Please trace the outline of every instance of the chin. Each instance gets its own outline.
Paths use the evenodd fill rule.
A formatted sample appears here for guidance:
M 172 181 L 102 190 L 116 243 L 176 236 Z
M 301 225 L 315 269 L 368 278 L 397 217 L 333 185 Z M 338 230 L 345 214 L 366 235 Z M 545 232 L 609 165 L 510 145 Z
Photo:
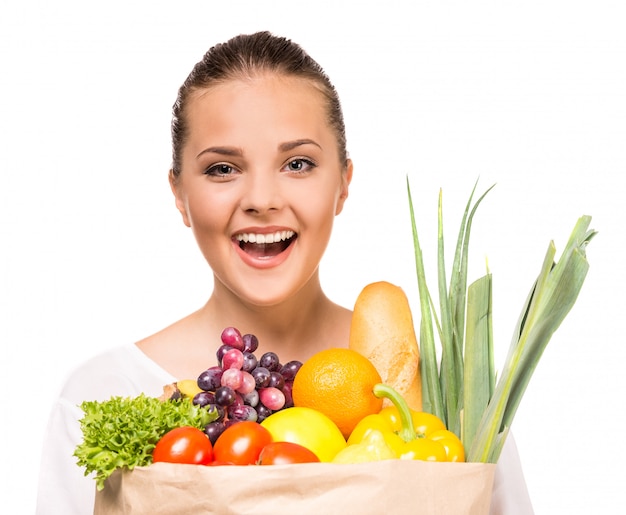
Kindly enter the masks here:
M 248 283 L 245 287 L 236 289 L 235 291 L 237 295 L 244 303 L 261 308 L 269 308 L 278 306 L 293 301 L 297 293 L 302 288 L 285 288 L 284 280 L 264 281 L 256 283 L 252 286 Z M 277 283 L 284 283 L 279 287 Z

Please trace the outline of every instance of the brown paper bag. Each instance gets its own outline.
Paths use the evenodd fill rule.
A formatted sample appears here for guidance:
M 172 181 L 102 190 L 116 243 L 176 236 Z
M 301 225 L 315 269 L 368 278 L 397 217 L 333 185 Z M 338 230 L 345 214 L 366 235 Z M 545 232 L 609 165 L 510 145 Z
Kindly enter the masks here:
M 253 466 L 202 466 L 159 463 L 129 470 L 118 470 L 106 481 L 104 489 L 96 493 L 94 515 L 128 514 L 137 515 L 254 514 L 280 515 L 284 514 L 339 515 L 401 515 L 405 514 L 452 515 L 485 515 L 489 513 L 495 465 L 478 463 L 440 463 L 400 460 L 390 460 L 363 464 L 342 464 L 318 463 L 291 465 Z

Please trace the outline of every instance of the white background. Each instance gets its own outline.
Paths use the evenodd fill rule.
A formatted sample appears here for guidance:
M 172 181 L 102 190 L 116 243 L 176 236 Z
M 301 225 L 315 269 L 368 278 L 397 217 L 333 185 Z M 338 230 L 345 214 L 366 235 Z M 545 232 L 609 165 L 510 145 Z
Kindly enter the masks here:
M 626 158 L 626 12 L 619 1 L 464 2 L 215 1 L 172 2 L 3 2 L 0 8 L 0 307 L 1 379 L 5 389 L 0 441 L 3 448 L 0 484 L 2 504 L 33 512 L 40 447 L 49 409 L 67 373 L 88 356 L 147 335 L 201 306 L 211 290 L 211 274 L 174 207 L 166 179 L 170 159 L 169 118 L 176 91 L 193 65 L 210 46 L 239 33 L 267 29 L 298 41 L 325 67 L 342 97 L 355 173 L 349 200 L 321 268 L 328 295 L 350 308 L 363 285 L 382 279 L 403 286 L 418 313 L 405 177 L 410 176 L 429 276 L 434 279 L 436 208 L 439 187 L 443 189 L 448 250 L 452 249 L 462 208 L 476 179 L 479 192 L 497 183 L 480 208 L 473 227 L 471 280 L 483 275 L 486 258 L 494 275 L 496 363 L 501 366 L 521 305 L 539 269 L 550 239 L 560 252 L 579 215 L 590 214 L 599 233 L 587 250 L 591 268 L 578 302 L 549 345 L 530 384 L 513 426 L 537 514 L 621 512 L 610 500 L 623 493 L 624 477 L 617 474 L 626 456 L 623 392 L 624 333 L 624 177 Z

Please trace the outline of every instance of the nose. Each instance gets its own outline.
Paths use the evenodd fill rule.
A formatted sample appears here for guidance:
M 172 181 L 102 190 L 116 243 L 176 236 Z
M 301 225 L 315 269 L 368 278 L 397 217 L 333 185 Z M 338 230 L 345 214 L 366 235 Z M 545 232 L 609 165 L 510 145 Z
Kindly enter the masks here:
M 282 208 L 284 204 L 279 175 L 275 173 L 254 172 L 250 171 L 247 175 L 241 200 L 241 208 L 248 213 L 259 215 L 278 210 Z

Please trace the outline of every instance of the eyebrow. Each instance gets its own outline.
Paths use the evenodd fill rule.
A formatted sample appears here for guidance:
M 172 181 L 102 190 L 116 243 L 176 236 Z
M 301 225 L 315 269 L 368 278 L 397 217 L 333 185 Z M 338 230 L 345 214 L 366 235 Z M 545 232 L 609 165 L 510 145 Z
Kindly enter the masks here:
M 203 154 L 208 153 L 214 153 L 227 156 L 232 156 L 239 157 L 243 156 L 243 151 L 239 148 L 233 147 L 217 146 L 209 147 L 201 151 L 195 158 L 200 158 Z
M 279 151 L 287 151 L 292 150 L 300 146 L 310 144 L 316 146 L 321 149 L 322 149 L 321 145 L 320 145 L 315 141 L 311 139 L 306 138 L 304 139 L 299 139 L 292 141 L 290 141 L 283 143 L 278 146 Z
M 206 153 L 212 153 L 234 157 L 242 157 L 243 153 L 242 149 L 236 147 L 218 146 L 212 146 L 214 147 L 209 147 L 201 151 L 195 158 L 199 158 Z M 279 144 L 278 149 L 279 151 L 284 152 L 292 150 L 300 146 L 307 145 L 314 145 L 321 149 L 323 148 L 315 141 L 311 139 L 305 138 L 286 142 Z

